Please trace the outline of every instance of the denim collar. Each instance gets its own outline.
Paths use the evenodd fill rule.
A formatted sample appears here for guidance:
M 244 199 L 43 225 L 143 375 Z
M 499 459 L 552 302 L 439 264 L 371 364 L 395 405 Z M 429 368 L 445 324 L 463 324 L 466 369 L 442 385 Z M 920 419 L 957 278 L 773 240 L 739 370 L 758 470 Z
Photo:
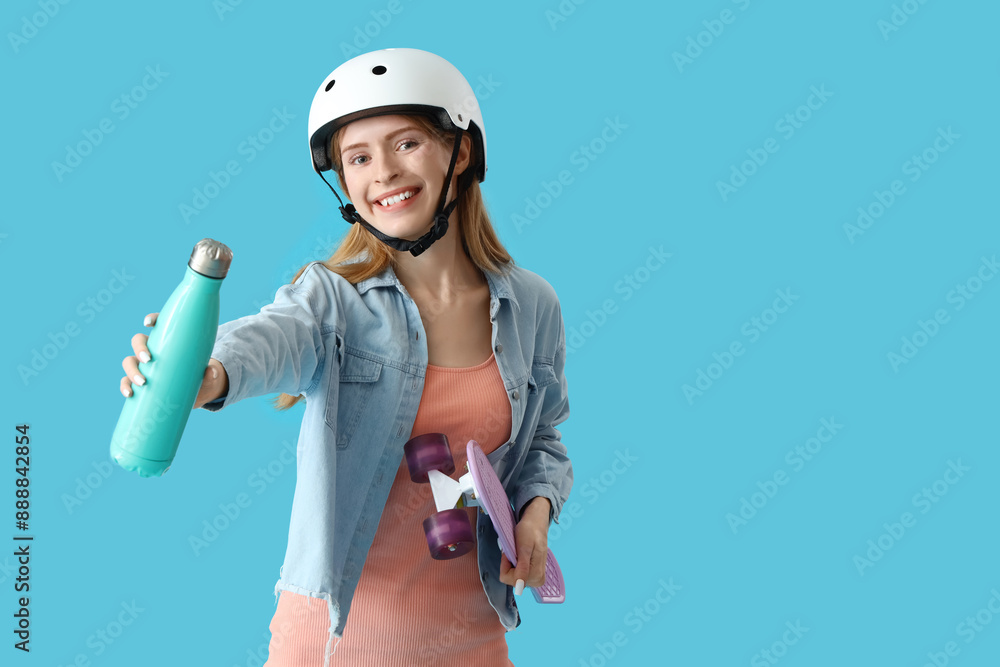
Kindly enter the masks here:
M 516 297 L 511 287 L 509 274 L 494 273 L 488 270 L 482 270 L 489 285 L 491 300 L 505 298 L 509 300 L 519 313 L 520 308 Z M 376 287 L 395 287 L 406 293 L 405 288 L 400 282 L 391 265 L 380 273 L 370 278 L 358 282 L 355 286 L 359 294 L 363 294 L 370 289 Z

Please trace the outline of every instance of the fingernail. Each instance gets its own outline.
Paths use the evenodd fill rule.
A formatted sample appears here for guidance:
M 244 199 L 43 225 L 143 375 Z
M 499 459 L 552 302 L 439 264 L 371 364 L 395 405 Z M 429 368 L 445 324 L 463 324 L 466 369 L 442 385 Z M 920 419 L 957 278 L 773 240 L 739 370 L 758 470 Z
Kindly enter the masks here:
M 147 327 L 151 325 L 151 316 L 147 315 L 144 320 L 144 326 L 148 326 Z
M 126 398 L 130 397 L 131 393 L 130 390 L 124 389 L 121 390 L 122 393 Z
M 133 376 L 133 380 L 136 384 L 142 386 L 145 382 L 145 378 L 144 378 L 139 374 L 137 374 Z
M 218 377 L 218 373 L 217 369 L 213 367 L 212 370 L 212 375 L 214 379 L 217 379 Z
M 141 361 L 145 363 L 149 363 L 151 356 L 144 350 L 140 351 L 139 355 L 138 355 Z
M 519 579 L 516 582 L 514 589 L 514 593 L 519 596 L 522 594 L 525 584 L 523 580 Z

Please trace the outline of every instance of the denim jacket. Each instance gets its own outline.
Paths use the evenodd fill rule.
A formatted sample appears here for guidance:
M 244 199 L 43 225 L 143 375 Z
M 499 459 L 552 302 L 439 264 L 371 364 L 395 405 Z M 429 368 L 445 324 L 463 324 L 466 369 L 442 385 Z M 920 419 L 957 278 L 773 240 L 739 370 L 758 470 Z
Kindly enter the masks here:
M 351 601 L 417 413 L 428 361 L 425 333 L 418 308 L 390 267 L 378 275 L 353 285 L 320 262 L 311 262 L 294 283 L 280 287 L 273 302 L 251 315 L 220 325 L 212 356 L 224 365 L 230 382 L 227 395 L 202 407 L 213 412 L 246 398 L 278 392 L 305 396 L 305 409 L 297 444 L 297 479 L 293 499 L 287 548 L 274 593 L 285 590 L 327 600 L 331 621 L 330 643 L 342 635 Z M 513 428 L 507 442 L 488 455 L 519 517 L 525 504 L 538 495 L 552 503 L 551 519 L 557 519 L 572 485 L 572 466 L 556 426 L 569 417 L 565 364 L 565 336 L 559 301 L 551 285 L 536 274 L 515 265 L 506 275 L 484 272 L 489 286 L 493 350 L 511 407 Z M 511 587 L 499 581 L 500 553 L 491 520 L 479 512 L 477 530 L 479 572 L 486 595 L 508 632 L 521 624 Z

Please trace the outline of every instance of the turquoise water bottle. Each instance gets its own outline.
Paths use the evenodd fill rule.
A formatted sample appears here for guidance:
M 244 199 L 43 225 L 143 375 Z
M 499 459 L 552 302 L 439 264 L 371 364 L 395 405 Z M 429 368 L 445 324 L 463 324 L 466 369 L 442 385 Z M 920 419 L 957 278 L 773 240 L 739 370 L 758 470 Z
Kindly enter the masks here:
M 217 335 L 220 307 L 219 290 L 232 261 L 232 252 L 225 244 L 206 238 L 195 245 L 183 279 L 160 311 L 147 343 L 151 358 L 149 362 L 139 364 L 139 370 L 146 379 L 144 385 L 133 385 L 133 395 L 127 398 L 112 439 L 110 450 L 111 458 L 124 468 L 138 472 L 143 477 L 161 476 L 169 469 L 201 385 Z

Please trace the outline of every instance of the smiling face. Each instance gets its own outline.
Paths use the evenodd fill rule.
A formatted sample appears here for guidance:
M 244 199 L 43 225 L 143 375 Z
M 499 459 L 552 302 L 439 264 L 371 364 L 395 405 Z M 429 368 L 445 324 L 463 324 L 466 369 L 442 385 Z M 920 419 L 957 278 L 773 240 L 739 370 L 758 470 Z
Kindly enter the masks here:
M 443 143 L 440 138 L 409 116 L 391 115 L 361 119 L 348 124 L 333 142 L 333 149 L 339 152 L 333 159 L 341 164 L 348 196 L 362 217 L 385 234 L 413 241 L 430 230 L 451 156 L 451 147 Z M 464 137 L 448 195 L 449 201 L 455 198 L 457 177 L 468 165 L 470 140 Z

